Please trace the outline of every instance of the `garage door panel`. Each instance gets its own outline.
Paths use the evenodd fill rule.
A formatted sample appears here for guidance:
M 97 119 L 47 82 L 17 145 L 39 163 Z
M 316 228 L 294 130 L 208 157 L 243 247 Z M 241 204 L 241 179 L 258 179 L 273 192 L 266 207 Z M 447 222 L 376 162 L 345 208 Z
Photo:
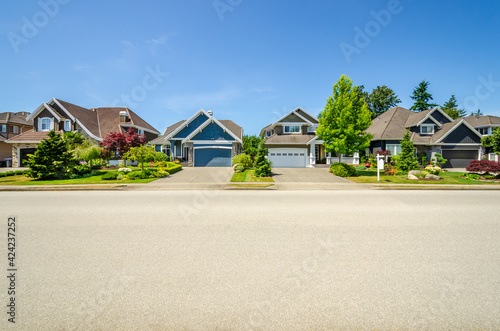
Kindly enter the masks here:
M 306 167 L 306 163 L 307 151 L 306 149 L 276 149 L 272 148 L 269 149 L 268 158 L 271 162 L 273 167 Z
M 443 167 L 446 168 L 465 168 L 469 165 L 470 161 L 478 158 L 478 150 L 443 150 L 442 153 L 443 158 L 448 160 Z
M 214 148 L 204 148 L 200 149 L 194 149 L 194 167 L 231 167 L 231 155 L 232 149 Z

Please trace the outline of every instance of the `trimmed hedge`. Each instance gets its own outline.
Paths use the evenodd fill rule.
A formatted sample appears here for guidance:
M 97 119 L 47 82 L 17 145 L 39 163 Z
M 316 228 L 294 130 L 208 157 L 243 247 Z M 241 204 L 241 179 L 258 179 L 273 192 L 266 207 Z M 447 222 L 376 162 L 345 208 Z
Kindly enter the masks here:
M 357 172 L 355 167 L 342 162 L 343 163 L 334 162 L 330 167 L 330 172 L 335 175 L 341 177 L 352 177 L 357 176 Z
M 108 172 L 103 175 L 100 177 L 104 180 L 116 180 L 119 174 L 119 172 Z

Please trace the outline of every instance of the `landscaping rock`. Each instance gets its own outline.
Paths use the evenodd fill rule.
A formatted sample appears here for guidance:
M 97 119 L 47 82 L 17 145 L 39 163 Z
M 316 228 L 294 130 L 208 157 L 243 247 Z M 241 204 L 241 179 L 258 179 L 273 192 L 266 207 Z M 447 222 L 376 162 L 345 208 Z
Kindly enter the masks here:
M 408 179 L 413 180 L 418 180 L 419 178 L 417 176 L 410 174 L 408 175 Z
M 419 170 L 412 170 L 408 173 L 409 177 L 410 175 L 414 176 L 421 175 L 421 171 Z
M 440 180 L 441 178 L 437 175 L 431 174 L 427 174 L 425 177 L 425 179 Z

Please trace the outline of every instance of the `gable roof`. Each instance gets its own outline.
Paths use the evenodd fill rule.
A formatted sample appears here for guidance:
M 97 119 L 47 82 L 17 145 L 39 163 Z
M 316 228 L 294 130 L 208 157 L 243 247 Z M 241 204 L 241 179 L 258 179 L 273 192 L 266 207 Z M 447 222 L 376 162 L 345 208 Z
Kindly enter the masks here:
M 277 144 L 292 144 L 305 145 L 317 137 L 314 133 L 307 133 L 309 134 L 299 135 L 295 135 L 291 134 L 283 135 L 274 134 L 267 138 L 266 137 L 265 143 L 266 145 Z
M 177 127 L 165 136 L 164 140 L 167 140 L 179 132 L 195 119 L 201 114 L 205 115 L 209 118 L 212 116 L 206 112 L 204 109 L 200 108 L 201 109 L 194 113 L 191 117 L 186 120 L 177 123 L 180 123 Z
M 432 112 L 437 110 L 443 112 L 437 107 L 418 113 L 417 113 L 401 107 L 395 107 L 390 109 L 372 121 L 372 125 L 367 129 L 367 133 L 373 134 L 372 140 L 402 140 L 404 135 L 409 127 L 413 127 L 422 123 L 431 116 Z M 432 135 L 422 135 L 418 132 L 411 132 L 411 140 L 416 144 L 434 144 L 439 143 L 448 135 L 463 123 L 473 130 L 476 135 L 481 135 L 462 119 L 457 119 L 440 125 L 439 129 Z
M 472 126 L 476 128 L 476 127 L 489 126 L 496 126 L 500 125 L 500 117 L 496 116 L 489 115 L 483 116 L 478 116 L 473 115 L 465 117 L 463 119 Z
M 462 118 L 459 119 L 456 119 L 455 121 L 448 123 L 445 124 L 445 125 L 449 124 L 448 125 L 452 124 L 451 128 L 450 128 L 445 132 L 439 135 L 437 134 L 441 132 L 437 132 L 434 136 L 433 134 L 433 142 L 438 143 L 442 142 L 448 135 L 462 125 L 463 125 L 467 126 L 470 130 L 480 138 L 482 138 L 482 135 L 476 130 L 466 121 Z M 444 130 L 440 130 L 438 131 L 442 131 Z
M 147 131 L 156 134 L 160 134 L 157 130 L 145 121 L 133 111 L 125 107 L 104 107 L 88 109 L 53 97 L 48 103 L 43 103 L 32 113 L 28 116 L 27 120 L 32 120 L 45 108 L 54 115 L 54 117 L 60 121 L 64 119 L 70 119 L 78 123 L 81 128 L 93 138 L 97 140 L 102 140 L 109 132 L 123 132 L 122 127 L 133 127 Z M 129 114 L 130 122 L 124 123 L 120 123 L 120 111 L 125 111 Z
M 2 112 L 4 113 L 0 113 L 0 123 L 10 123 L 22 125 L 32 126 L 33 124 L 21 116 L 15 113 L 9 112 Z
M 269 130 L 273 128 L 280 122 L 292 114 L 295 114 L 302 119 L 306 123 L 310 125 L 315 125 L 319 124 L 319 119 L 309 113 L 300 107 L 297 107 L 284 115 L 277 120 L 272 123 L 261 129 L 260 135 L 263 135 L 264 131 Z
M 223 124 L 212 116 L 211 117 L 187 136 L 187 137 L 182 140 L 183 143 L 190 140 L 191 139 L 197 135 L 200 131 L 211 123 L 215 123 L 231 136 L 237 141 L 241 143 L 242 143 L 241 137 L 238 137 L 234 132 L 230 130 Z M 230 122 L 235 125 L 234 122 L 226 120 L 226 123 Z
M 42 141 L 43 139 L 47 138 L 48 131 L 35 131 L 32 129 L 15 136 L 11 138 L 6 141 L 8 143 L 38 143 Z

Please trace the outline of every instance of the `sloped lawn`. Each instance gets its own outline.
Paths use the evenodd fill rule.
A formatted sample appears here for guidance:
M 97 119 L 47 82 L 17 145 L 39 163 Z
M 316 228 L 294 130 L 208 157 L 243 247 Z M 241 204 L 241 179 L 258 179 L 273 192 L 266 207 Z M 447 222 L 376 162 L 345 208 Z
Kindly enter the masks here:
M 438 175 L 443 179 L 437 181 L 431 180 L 411 180 L 407 179 L 407 176 L 388 176 L 381 173 L 380 177 L 380 181 L 377 181 L 377 171 L 361 170 L 357 170 L 358 177 L 348 177 L 347 179 L 357 183 L 383 183 L 406 184 L 442 184 L 478 185 L 496 184 L 500 184 L 500 183 L 485 182 L 483 181 L 466 179 L 461 177 L 462 173 L 458 172 L 443 172 Z

